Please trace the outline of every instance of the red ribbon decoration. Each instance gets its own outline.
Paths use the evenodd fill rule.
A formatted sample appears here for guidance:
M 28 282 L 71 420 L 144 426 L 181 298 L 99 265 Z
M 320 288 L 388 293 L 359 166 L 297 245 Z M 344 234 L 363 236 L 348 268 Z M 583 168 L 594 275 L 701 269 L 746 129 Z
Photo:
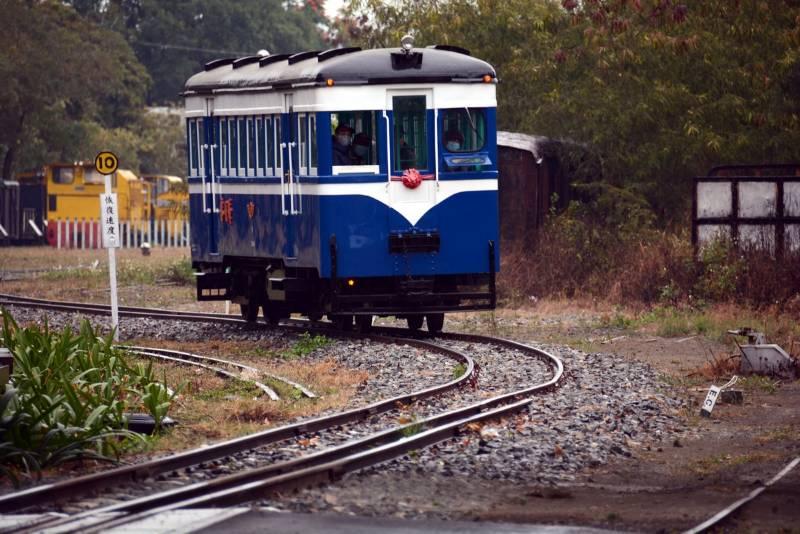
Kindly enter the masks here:
M 404 185 L 408 188 L 413 189 L 417 188 L 421 183 L 423 179 L 430 179 L 434 176 L 431 175 L 427 176 L 422 176 L 416 168 L 411 168 L 404 171 L 402 175 L 402 181 Z

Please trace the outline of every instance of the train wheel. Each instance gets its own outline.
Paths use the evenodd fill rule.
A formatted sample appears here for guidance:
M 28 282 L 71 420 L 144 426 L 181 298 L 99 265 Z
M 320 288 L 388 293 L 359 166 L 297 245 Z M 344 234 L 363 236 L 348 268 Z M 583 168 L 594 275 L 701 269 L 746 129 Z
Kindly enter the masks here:
M 369 332 L 372 327 L 374 316 L 370 315 L 358 315 L 355 319 L 356 323 L 356 327 L 359 332 L 364 333 Z
M 262 305 L 263 309 L 263 313 L 267 323 L 270 325 L 275 326 L 279 324 L 280 320 L 286 314 L 282 314 L 280 310 L 276 308 L 274 304 L 266 303 Z
M 435 313 L 426 315 L 427 327 L 428 331 L 432 333 L 436 333 L 441 332 L 443 327 L 444 321 L 444 313 Z
M 409 330 L 418 330 L 422 327 L 425 316 L 421 315 L 410 315 L 406 317 Z
M 240 304 L 240 309 L 242 318 L 246 320 L 248 323 L 252 323 L 256 322 L 258 314 L 259 306 L 252 304 Z
M 337 330 L 345 330 L 347 331 L 352 330 L 353 324 L 354 315 L 338 315 L 331 318 Z

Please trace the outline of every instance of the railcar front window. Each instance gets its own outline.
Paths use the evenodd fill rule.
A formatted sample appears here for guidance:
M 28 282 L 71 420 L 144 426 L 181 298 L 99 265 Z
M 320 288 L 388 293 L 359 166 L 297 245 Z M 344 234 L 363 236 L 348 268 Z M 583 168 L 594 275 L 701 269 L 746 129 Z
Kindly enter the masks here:
M 227 119 L 220 119 L 219 137 L 220 171 L 221 174 L 227 175 L 228 163 L 229 156 L 228 151 L 228 136 Z
M 477 109 L 461 108 L 463 109 L 448 109 L 442 111 L 442 143 L 446 151 L 454 153 L 475 152 L 484 148 L 486 139 L 486 119 L 483 110 Z
M 394 96 L 393 101 L 394 127 L 393 160 L 393 170 L 398 171 L 412 168 L 421 169 L 428 169 L 428 161 L 426 101 L 426 96 Z

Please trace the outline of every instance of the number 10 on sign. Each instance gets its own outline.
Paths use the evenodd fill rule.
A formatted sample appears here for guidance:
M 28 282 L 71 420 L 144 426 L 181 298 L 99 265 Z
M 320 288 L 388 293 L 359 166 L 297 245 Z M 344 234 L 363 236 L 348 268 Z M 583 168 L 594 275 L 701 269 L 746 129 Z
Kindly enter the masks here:
M 100 194 L 101 217 L 101 221 L 103 233 L 103 244 L 105 248 L 116 248 L 120 246 L 117 195 L 114 193 Z

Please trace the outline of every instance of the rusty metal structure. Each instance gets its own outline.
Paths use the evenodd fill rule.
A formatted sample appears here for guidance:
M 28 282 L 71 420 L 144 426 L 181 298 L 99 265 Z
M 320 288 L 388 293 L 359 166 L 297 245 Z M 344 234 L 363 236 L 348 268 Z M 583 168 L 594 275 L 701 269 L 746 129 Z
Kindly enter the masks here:
M 571 190 L 572 172 L 569 165 L 562 161 L 563 149 L 568 146 L 578 148 L 576 144 L 555 140 L 545 137 L 514 132 L 498 131 L 497 136 L 499 179 L 500 228 L 501 246 L 507 246 L 512 243 L 518 242 L 530 244 L 538 229 L 543 226 L 547 215 L 552 207 L 559 209 L 564 208 L 572 197 Z M 587 152 L 582 147 L 580 152 Z

